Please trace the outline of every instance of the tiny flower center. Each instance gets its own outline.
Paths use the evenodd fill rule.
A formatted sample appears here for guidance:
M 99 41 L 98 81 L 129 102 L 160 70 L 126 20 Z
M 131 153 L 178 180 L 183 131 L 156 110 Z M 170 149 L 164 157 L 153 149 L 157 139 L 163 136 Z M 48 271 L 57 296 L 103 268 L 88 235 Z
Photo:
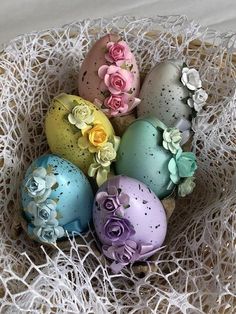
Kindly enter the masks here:
M 115 206 L 112 200 L 111 199 L 107 199 L 106 201 L 105 199 L 104 206 L 107 210 L 114 210 L 115 208 Z
M 43 218 L 45 220 L 47 220 L 49 217 L 49 212 L 45 209 L 41 209 L 39 212 L 39 216 Z
M 119 90 L 123 89 L 123 88 L 125 84 L 124 80 L 120 77 L 120 76 L 116 75 L 112 77 L 112 82 L 111 80 L 112 85 L 118 89 Z
M 116 237 L 120 235 L 121 233 L 121 228 L 118 226 L 113 226 L 111 229 L 110 233 L 113 238 L 115 236 Z
M 44 238 L 47 239 L 51 239 L 53 236 L 53 230 L 48 230 L 44 232 Z

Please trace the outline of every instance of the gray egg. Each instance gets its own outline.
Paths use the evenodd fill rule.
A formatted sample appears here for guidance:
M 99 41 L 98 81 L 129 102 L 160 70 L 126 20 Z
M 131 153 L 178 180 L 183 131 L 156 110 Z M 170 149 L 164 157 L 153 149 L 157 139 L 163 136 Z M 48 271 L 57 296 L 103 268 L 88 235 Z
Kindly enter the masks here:
M 169 127 L 174 127 L 179 119 L 183 118 L 191 120 L 192 109 L 186 104 L 185 98 L 189 95 L 188 89 L 181 83 L 181 73 L 183 66 L 183 62 L 179 60 L 169 60 L 155 66 L 147 75 L 142 86 L 140 94 L 141 102 L 138 107 L 138 117 L 142 116 L 153 115 L 163 122 Z

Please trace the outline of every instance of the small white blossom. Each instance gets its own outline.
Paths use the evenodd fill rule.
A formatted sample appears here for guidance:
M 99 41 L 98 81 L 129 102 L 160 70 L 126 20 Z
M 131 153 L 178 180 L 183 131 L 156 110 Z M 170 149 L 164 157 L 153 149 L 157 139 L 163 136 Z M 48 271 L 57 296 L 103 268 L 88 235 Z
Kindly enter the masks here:
M 56 183 L 56 178 L 54 174 L 48 174 L 45 168 L 41 167 L 37 167 L 39 168 L 35 169 L 29 178 L 26 183 L 26 188 L 28 192 L 28 193 L 32 198 L 37 199 L 38 202 L 43 202 L 48 198 L 51 193 L 52 188 Z
M 189 90 L 193 91 L 197 89 L 202 87 L 202 84 L 199 73 L 196 69 L 190 69 L 186 67 L 185 66 L 182 70 L 182 74 L 181 81 L 185 87 L 186 86 Z
M 208 97 L 208 95 L 205 91 L 204 89 L 199 89 L 195 91 L 195 92 L 192 96 L 192 98 L 190 98 L 187 100 L 188 106 L 195 109 L 195 111 L 199 112 L 202 108 L 206 101 Z

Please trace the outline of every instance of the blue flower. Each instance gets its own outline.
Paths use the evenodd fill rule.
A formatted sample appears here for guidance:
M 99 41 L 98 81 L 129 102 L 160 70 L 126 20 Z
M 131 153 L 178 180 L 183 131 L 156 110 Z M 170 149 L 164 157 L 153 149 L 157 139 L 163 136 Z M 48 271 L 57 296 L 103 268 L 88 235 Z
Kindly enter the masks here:
M 28 205 L 26 209 L 33 217 L 33 219 L 32 223 L 36 226 L 44 226 L 47 224 L 53 225 L 57 225 L 58 223 L 56 219 L 57 214 L 56 209 L 56 202 L 50 199 L 48 199 L 43 203 L 36 203 L 32 200 Z
M 65 233 L 63 227 L 56 225 L 58 226 L 52 225 L 47 225 L 45 226 L 39 226 L 34 228 L 33 231 L 34 235 L 42 242 L 47 243 L 56 243 L 57 239 L 63 237 Z
M 180 149 L 174 157 L 169 161 L 168 168 L 170 172 L 170 178 L 173 183 L 176 184 L 179 182 L 180 178 L 192 177 L 194 175 L 196 168 L 197 170 L 196 158 L 195 154 L 191 152 L 184 152 Z
M 27 182 L 25 186 L 28 192 L 31 197 L 37 200 L 37 202 L 43 202 L 50 196 L 52 187 L 56 184 L 56 178 L 54 174 L 50 173 L 48 174 L 45 168 L 41 167 L 39 167 L 33 171 Z

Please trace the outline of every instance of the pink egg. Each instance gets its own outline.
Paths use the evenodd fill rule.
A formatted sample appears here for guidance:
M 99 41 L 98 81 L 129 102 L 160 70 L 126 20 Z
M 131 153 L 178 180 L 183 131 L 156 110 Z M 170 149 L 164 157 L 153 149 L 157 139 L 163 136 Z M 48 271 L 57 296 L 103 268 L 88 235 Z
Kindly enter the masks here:
M 167 220 L 165 211 L 162 204 L 155 194 L 144 184 L 135 179 L 124 176 L 116 176 L 107 181 L 98 191 L 95 198 L 93 210 L 93 219 L 96 232 L 98 237 L 102 244 L 102 248 L 103 252 L 106 256 L 114 261 L 111 267 L 114 272 L 118 272 L 126 265 L 138 260 L 143 260 L 152 255 L 160 248 L 164 241 L 167 230 Z
M 96 41 L 85 58 L 80 69 L 79 76 L 79 95 L 83 98 L 92 102 L 99 107 L 100 107 L 105 114 L 110 117 L 120 116 L 128 114 L 140 101 L 138 97 L 140 86 L 140 79 L 138 67 L 134 55 L 131 51 L 127 43 L 122 40 L 118 34 L 108 34 Z

